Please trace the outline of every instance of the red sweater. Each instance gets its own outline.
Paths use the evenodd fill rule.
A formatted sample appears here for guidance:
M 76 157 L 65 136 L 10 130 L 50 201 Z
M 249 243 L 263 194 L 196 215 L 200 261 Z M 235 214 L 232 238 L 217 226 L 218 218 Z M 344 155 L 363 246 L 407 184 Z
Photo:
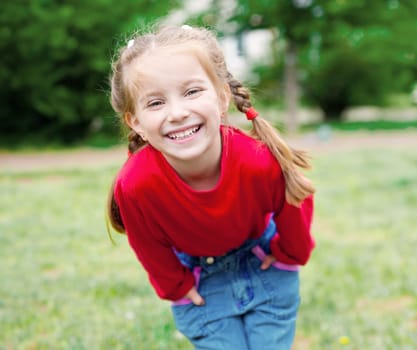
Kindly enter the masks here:
M 149 146 L 131 156 L 121 170 L 116 180 L 115 195 L 130 244 L 149 276 L 150 281 L 159 296 L 164 299 L 177 300 L 183 297 L 194 285 L 194 277 L 188 269 L 182 266 L 174 253 L 173 248 L 194 256 L 218 256 L 238 247 L 247 239 L 259 237 L 265 228 L 265 217 L 273 211 L 278 233 L 271 242 L 271 249 L 277 260 L 283 263 L 305 265 L 315 244 L 310 232 L 313 210 L 313 199 L 309 196 L 299 208 L 291 205 L 285 200 L 285 184 L 281 168 L 267 147 L 236 129 L 229 127 L 222 127 L 223 144 L 220 178 L 215 188 L 207 191 L 196 191 L 186 184 L 168 163 L 160 152 Z

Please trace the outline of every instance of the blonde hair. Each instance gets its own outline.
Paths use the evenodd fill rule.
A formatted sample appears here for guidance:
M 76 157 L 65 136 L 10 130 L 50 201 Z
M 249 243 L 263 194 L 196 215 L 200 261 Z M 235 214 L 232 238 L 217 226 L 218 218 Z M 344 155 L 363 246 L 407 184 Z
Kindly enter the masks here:
M 212 32 L 204 28 L 166 26 L 160 28 L 154 32 L 141 35 L 136 35 L 129 41 L 127 46 L 121 48 L 112 66 L 111 87 L 111 105 L 123 120 L 127 113 L 135 113 L 135 102 L 140 87 L 135 76 L 127 72 L 132 62 L 154 49 L 179 50 L 184 50 L 192 52 L 200 62 L 205 71 L 218 91 L 222 89 L 229 88 L 236 108 L 243 113 L 252 107 L 249 90 L 243 86 L 241 82 L 234 78 L 227 68 L 223 54 L 216 38 Z M 299 168 L 308 169 L 310 165 L 307 157 L 304 152 L 290 148 L 280 136 L 275 128 L 268 121 L 258 116 L 252 120 L 253 125 L 251 135 L 265 144 L 280 164 L 286 181 L 286 199 L 290 204 L 299 205 L 304 199 L 315 191 L 311 182 L 301 173 Z M 107 209 L 108 218 L 115 231 L 124 232 L 124 227 L 117 204 L 114 197 L 114 182 L 109 193 Z M 130 130 L 128 137 L 129 144 L 128 149 L 131 154 L 143 147 L 147 143 L 135 131 Z

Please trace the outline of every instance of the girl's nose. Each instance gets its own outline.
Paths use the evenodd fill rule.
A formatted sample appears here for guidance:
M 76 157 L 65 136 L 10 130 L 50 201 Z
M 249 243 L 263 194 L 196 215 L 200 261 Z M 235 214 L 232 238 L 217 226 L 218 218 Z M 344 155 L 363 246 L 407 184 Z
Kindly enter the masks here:
M 180 101 L 171 101 L 169 108 L 168 121 L 172 122 L 179 121 L 183 120 L 189 116 L 189 112 L 185 105 Z

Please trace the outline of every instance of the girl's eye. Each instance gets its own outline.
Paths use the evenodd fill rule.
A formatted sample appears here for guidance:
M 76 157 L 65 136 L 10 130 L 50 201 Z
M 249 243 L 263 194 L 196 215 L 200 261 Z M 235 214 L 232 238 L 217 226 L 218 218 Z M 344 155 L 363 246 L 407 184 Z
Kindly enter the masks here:
M 152 100 L 154 101 L 150 101 L 147 105 L 147 107 L 151 108 L 156 107 L 157 107 L 163 104 L 164 103 L 160 100 Z
M 187 90 L 186 95 L 187 96 L 195 95 L 196 94 L 202 91 L 200 90 L 202 89 L 197 88 L 194 88 Z

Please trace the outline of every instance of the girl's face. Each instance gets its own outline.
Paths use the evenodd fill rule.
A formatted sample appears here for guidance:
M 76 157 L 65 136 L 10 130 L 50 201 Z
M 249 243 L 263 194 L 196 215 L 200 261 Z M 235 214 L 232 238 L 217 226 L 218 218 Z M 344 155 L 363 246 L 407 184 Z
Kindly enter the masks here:
M 136 103 L 135 114 L 126 116 L 128 125 L 163 154 L 167 160 L 172 166 L 188 164 L 194 160 L 216 161 L 220 158 L 221 148 L 220 126 L 222 114 L 227 112 L 230 97 L 225 87 L 224 91 L 218 92 L 197 58 L 192 53 L 172 53 L 159 52 L 143 56 L 134 62 L 132 71 L 140 74 L 140 91 Z

